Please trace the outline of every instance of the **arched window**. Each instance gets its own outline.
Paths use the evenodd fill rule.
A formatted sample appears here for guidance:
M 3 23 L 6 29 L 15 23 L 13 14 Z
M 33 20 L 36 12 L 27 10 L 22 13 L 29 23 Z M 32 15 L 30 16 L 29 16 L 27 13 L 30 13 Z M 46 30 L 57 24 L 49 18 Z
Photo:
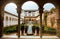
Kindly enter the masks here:
M 8 21 L 8 16 L 6 16 L 6 21 Z

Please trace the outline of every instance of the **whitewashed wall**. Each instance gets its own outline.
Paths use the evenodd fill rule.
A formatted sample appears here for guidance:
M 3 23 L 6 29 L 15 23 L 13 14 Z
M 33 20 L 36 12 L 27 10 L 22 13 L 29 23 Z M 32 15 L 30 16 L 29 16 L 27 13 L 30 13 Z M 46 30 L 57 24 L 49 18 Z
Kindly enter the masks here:
M 7 13 L 4 13 L 4 27 L 10 26 L 13 25 L 17 25 L 18 23 L 18 17 L 12 15 Z M 8 21 L 7 22 L 6 17 L 8 17 Z M 11 20 L 10 21 L 10 19 L 11 19 Z M 15 20 L 14 21 L 14 19 L 15 19 Z

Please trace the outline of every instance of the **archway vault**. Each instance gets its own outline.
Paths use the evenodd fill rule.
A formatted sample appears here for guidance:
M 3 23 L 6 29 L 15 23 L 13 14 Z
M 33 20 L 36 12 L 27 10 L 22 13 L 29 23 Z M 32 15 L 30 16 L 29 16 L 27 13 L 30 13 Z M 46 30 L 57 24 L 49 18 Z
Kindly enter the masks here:
M 3 33 L 3 21 L 4 15 L 3 11 L 4 13 L 4 8 L 7 3 L 11 3 L 12 2 L 16 4 L 17 6 L 18 18 L 19 18 L 18 21 L 18 26 L 20 26 L 20 18 L 21 8 L 22 4 L 28 1 L 30 0 L 28 0 L 0 0 L 0 37 L 2 37 Z M 40 22 L 42 24 L 42 17 L 43 9 L 43 5 L 46 3 L 52 3 L 56 6 L 58 10 L 58 15 L 60 13 L 59 8 L 60 8 L 59 4 L 60 4 L 59 0 L 31 0 L 32 1 L 33 1 L 38 4 L 39 7 L 40 19 L 41 17 Z M 59 27 L 59 22 L 58 21 L 60 20 L 57 20 L 58 25 Z M 58 36 L 60 37 L 60 32 L 59 34 Z M 19 38 L 21 36 L 19 35 L 18 35 Z M 59 19 L 60 19 L 59 15 L 58 18 Z M 18 33 L 20 34 L 20 32 Z M 43 25 L 41 25 L 41 26 L 42 26 Z M 19 31 L 19 30 L 18 29 L 18 31 Z M 60 31 L 59 32 L 58 30 L 59 33 Z

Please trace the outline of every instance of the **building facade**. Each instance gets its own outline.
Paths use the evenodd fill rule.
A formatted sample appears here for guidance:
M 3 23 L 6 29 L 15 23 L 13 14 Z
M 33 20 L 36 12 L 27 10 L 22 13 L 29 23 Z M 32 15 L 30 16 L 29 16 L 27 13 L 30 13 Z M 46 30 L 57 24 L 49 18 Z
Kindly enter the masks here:
M 14 25 L 18 25 L 18 16 L 15 15 L 5 11 L 4 16 L 4 27 L 13 26 Z

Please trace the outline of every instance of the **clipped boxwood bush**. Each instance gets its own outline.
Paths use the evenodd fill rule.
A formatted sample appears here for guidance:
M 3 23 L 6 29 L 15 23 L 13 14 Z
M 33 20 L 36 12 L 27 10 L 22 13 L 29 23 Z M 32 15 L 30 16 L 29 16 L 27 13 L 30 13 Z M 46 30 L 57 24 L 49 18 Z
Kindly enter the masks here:
M 44 32 L 46 33 L 47 32 L 49 34 L 56 34 L 56 29 L 48 27 L 44 27 Z
M 17 25 L 13 25 L 15 26 L 4 27 L 4 32 L 3 30 L 4 34 L 9 34 L 13 33 L 17 31 L 16 29 Z
M 23 24 L 20 24 L 20 30 L 24 30 L 25 26 L 24 27 L 25 23 L 21 23 Z

